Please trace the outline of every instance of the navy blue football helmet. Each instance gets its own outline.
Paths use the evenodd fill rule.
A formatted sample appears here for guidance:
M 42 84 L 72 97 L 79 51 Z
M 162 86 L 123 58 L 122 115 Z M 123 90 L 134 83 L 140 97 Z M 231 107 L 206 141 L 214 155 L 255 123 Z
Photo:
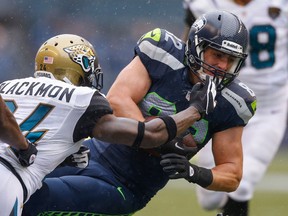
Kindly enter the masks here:
M 190 31 L 186 46 L 186 51 L 187 63 L 190 68 L 202 81 L 205 80 L 206 75 L 205 71 L 208 71 L 214 75 L 213 79 L 216 82 L 217 90 L 221 90 L 234 80 L 238 75 L 241 67 L 247 56 L 246 50 L 248 43 L 248 32 L 245 26 L 237 16 L 229 12 L 216 10 L 204 14 L 197 19 L 193 24 Z M 204 51 L 209 47 L 229 55 L 233 59 L 232 66 L 226 71 L 208 64 L 204 60 Z

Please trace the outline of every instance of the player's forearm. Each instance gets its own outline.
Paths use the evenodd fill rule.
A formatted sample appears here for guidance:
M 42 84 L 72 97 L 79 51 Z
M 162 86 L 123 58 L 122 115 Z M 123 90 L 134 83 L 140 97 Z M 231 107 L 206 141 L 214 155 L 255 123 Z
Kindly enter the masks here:
M 178 113 L 171 116 L 174 120 L 177 126 L 177 135 L 179 135 L 186 131 L 186 130 L 198 120 L 202 117 L 201 116 L 197 109 L 192 106 L 191 106 L 186 109 Z
M 217 191 L 233 192 L 234 191 L 237 189 L 240 183 L 242 176 L 242 172 L 236 168 L 235 168 L 233 172 L 231 168 L 229 172 L 227 169 L 221 169 L 221 171 L 216 167 L 212 169 L 213 176 L 213 180 L 212 184 L 207 187 L 206 189 Z M 221 165 L 224 166 L 226 165 Z
M 160 117 L 162 121 L 159 122 L 159 119 L 154 119 L 148 122 L 146 122 L 146 129 L 145 133 L 146 137 L 144 137 L 141 147 L 145 149 L 145 145 L 154 145 L 154 147 L 157 147 L 161 145 L 170 141 L 184 132 L 194 123 L 201 118 L 201 116 L 196 108 L 195 108 L 191 106 L 184 110 L 176 114 L 165 117 L 166 116 Z M 151 135 L 146 135 L 149 133 Z
M 145 148 L 151 148 L 156 147 L 162 144 L 168 140 L 168 133 L 164 123 L 161 119 L 157 118 L 150 121 L 146 123 L 140 122 L 127 118 L 119 117 L 117 118 L 113 115 L 106 115 L 99 119 L 92 133 L 94 137 L 103 141 L 115 143 L 116 142 L 119 144 L 124 144 L 130 146 L 135 146 L 135 141 L 138 140 L 138 147 Z M 141 127 L 138 126 L 141 125 Z
M 107 142 L 115 142 L 116 139 L 118 144 L 124 144 L 130 146 L 135 146 L 135 140 L 139 139 L 139 143 L 138 147 L 145 148 L 152 148 L 157 147 L 163 144 L 172 139 L 177 135 L 181 134 L 197 120 L 201 117 L 199 113 L 194 107 L 190 107 L 185 110 L 169 117 L 164 117 L 167 121 L 163 121 L 163 119 L 157 118 L 145 123 L 140 124 L 139 122 L 131 119 L 125 118 L 117 118 L 113 115 L 106 115 L 99 119 L 96 125 L 93 130 L 93 135 L 94 137 Z
M 17 149 L 21 149 L 23 150 L 28 148 L 28 145 L 25 138 L 22 134 L 16 121 L 13 115 L 8 109 L 6 106 L 2 106 L 1 104 L 1 120 L 0 122 L 1 140 Z

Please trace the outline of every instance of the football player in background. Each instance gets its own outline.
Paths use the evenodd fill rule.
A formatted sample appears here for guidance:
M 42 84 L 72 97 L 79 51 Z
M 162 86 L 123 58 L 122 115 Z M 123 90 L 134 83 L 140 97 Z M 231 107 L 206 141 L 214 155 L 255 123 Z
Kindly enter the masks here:
M 186 27 L 184 35 L 184 39 L 188 37 L 188 31 L 194 20 L 202 14 L 208 11 L 217 9 L 226 10 L 234 13 L 239 16 L 249 30 L 249 36 L 248 57 L 240 73 L 239 78 L 253 90 L 257 96 L 257 110 L 256 114 L 244 129 L 242 138 L 244 159 L 243 168 L 243 176 L 240 185 L 236 191 L 231 193 L 224 193 L 208 191 L 197 186 L 197 194 L 200 205 L 205 209 L 211 210 L 220 208 L 224 211 L 223 215 L 236 216 L 247 216 L 249 213 L 249 201 L 252 199 L 255 187 L 261 180 L 274 157 L 280 145 L 285 133 L 287 113 L 287 101 L 288 49 L 288 4 L 287 0 L 213 0 L 186 0 L 184 4 L 186 15 L 185 19 Z M 199 161 L 198 165 L 202 166 L 213 167 L 214 163 L 211 150 L 211 146 L 207 145 L 199 154 Z
M 26 215 L 46 214 L 50 215 L 86 213 L 104 215 L 130 215 L 146 206 L 153 196 L 166 185 L 169 179 L 184 178 L 190 182 L 211 190 L 217 190 L 230 192 L 236 189 L 241 179 L 242 173 L 242 152 L 241 137 L 243 128 L 254 114 L 256 106 L 255 95 L 248 87 L 237 79 L 238 69 L 245 59 L 248 33 L 241 21 L 233 14 L 220 11 L 216 11 L 202 15 L 193 25 L 187 45 L 168 31 L 158 28 L 143 35 L 135 47 L 135 57 L 120 73 L 108 94 L 111 103 L 116 115 L 129 117 L 142 121 L 149 120 L 153 116 L 163 116 L 178 113 L 189 107 L 189 97 L 193 96 L 191 89 L 198 82 L 206 82 L 209 77 L 213 78 L 217 86 L 217 104 L 213 112 L 203 115 L 201 120 L 196 122 L 185 132 L 186 136 L 182 139 L 183 134 L 160 148 L 143 149 L 135 150 L 128 146 L 111 144 L 94 139 L 87 140 L 83 143 L 90 148 L 91 158 L 88 166 L 84 169 L 66 167 L 57 169 L 44 180 L 43 187 L 34 194 L 24 208 Z M 213 140 L 216 166 L 211 169 L 196 166 L 188 160 L 212 138 Z M 237 49 L 222 43 L 227 41 L 233 44 Z M 226 35 L 225 29 L 231 29 Z
M 91 137 L 96 137 L 104 141 L 116 141 L 120 144 L 124 144 L 135 149 L 158 146 L 172 139 L 188 128 L 191 124 L 200 119 L 202 113 L 212 111 L 214 107 L 214 98 L 216 91 L 214 84 L 210 78 L 204 85 L 199 83 L 192 91 L 188 108 L 181 113 L 156 119 L 146 123 L 136 121 L 131 119 L 115 117 L 107 100 L 97 89 L 102 88 L 102 72 L 98 62 L 98 57 L 92 45 L 85 39 L 76 35 L 64 34 L 49 39 L 39 48 L 35 60 L 35 77 L 10 80 L 0 83 L 0 91 L 2 96 L 20 124 L 20 128 L 28 139 L 37 145 L 38 154 L 33 164 L 28 167 L 22 167 L 18 162 L 17 153 L 4 142 L 0 143 L 1 198 L 0 207 L 1 215 L 8 215 L 21 216 L 23 205 L 35 191 L 41 187 L 43 178 L 68 157 L 79 150 L 84 138 Z

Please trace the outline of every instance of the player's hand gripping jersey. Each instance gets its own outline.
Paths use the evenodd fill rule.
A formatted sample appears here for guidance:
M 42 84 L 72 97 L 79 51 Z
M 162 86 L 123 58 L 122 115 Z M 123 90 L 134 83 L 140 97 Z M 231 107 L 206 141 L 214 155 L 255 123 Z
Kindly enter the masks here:
M 73 153 L 77 152 L 84 138 L 89 136 L 95 124 L 95 121 L 103 115 L 112 112 L 111 108 L 106 100 L 99 92 L 87 87 L 78 87 L 56 80 L 45 78 L 27 78 L 23 79 L 17 79 L 5 82 L 0 85 L 0 92 L 8 107 L 14 114 L 21 129 L 28 139 L 37 145 L 38 153 L 34 164 L 24 169 L 19 163 L 16 157 L 9 146 L 9 145 L 1 143 L 0 146 L 1 157 L 7 160 L 18 172 L 26 186 L 28 194 L 27 198 L 39 188 L 42 186 L 39 183 L 45 176 L 57 167 L 65 158 Z

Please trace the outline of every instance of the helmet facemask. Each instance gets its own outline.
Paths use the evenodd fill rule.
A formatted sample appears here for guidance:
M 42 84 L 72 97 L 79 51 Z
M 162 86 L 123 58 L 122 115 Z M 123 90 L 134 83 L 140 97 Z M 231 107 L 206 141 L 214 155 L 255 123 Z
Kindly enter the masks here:
M 207 40 L 203 40 L 199 43 L 197 43 L 196 48 L 197 55 L 192 57 L 188 58 L 188 64 L 193 72 L 197 75 L 200 80 L 205 81 L 207 75 L 211 76 L 217 87 L 217 90 L 220 91 L 228 85 L 238 76 L 240 68 L 245 60 L 247 55 L 240 52 L 231 51 L 231 50 Z M 215 66 L 209 64 L 205 61 L 204 57 L 204 53 L 209 47 L 220 52 L 227 55 L 231 56 L 230 61 L 231 59 L 229 70 L 223 70 Z M 191 65 L 195 65 L 196 63 L 197 67 L 191 67 Z M 193 59 L 193 64 L 190 63 L 191 59 Z
M 99 64 L 98 67 L 94 69 L 94 71 L 83 74 L 85 75 L 83 81 L 79 84 L 82 86 L 86 86 L 94 88 L 100 91 L 103 87 L 103 73 L 101 68 Z

